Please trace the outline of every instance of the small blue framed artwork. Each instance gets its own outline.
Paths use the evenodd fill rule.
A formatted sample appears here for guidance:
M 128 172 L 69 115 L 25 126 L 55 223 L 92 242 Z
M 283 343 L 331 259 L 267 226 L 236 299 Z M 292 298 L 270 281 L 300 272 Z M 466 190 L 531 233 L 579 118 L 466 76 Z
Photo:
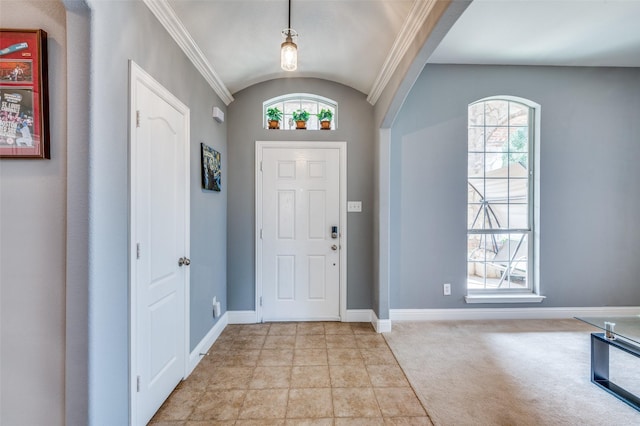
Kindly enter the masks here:
M 217 151 L 201 142 L 202 174 L 202 186 L 204 190 L 221 191 L 221 154 Z

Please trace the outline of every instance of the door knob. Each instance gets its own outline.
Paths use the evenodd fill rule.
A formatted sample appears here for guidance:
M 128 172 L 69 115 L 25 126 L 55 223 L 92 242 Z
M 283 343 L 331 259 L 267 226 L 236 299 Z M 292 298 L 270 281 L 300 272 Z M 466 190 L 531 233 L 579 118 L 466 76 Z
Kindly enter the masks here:
M 180 267 L 184 265 L 187 266 L 189 266 L 191 262 L 190 259 L 185 257 L 181 257 L 178 261 L 178 264 Z
M 338 249 L 337 244 L 336 246 L 335 244 L 331 246 L 331 248 L 334 252 L 335 251 Z

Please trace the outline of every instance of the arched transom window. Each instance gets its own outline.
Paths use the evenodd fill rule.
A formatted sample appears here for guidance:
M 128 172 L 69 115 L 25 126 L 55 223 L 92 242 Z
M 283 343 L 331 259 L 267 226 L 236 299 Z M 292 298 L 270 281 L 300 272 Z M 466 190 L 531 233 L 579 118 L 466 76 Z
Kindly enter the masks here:
M 330 129 L 335 130 L 338 125 L 338 106 L 336 102 L 328 98 L 313 94 L 303 93 L 294 93 L 276 97 L 268 100 L 263 103 L 263 126 L 268 129 L 267 110 L 276 107 L 282 112 L 282 119 L 280 122 L 280 129 L 285 130 L 292 130 L 296 129 L 296 124 L 293 117 L 295 111 L 305 111 L 309 113 L 309 118 L 306 125 L 307 130 L 316 130 L 320 129 L 320 123 L 317 114 L 323 109 L 331 111 L 332 117 Z

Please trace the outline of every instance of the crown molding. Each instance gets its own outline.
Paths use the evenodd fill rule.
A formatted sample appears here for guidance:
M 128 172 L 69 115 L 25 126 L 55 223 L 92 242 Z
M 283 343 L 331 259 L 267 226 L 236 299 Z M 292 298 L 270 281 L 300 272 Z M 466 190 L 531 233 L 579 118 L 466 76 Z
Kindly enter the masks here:
M 162 25 L 176 42 L 216 93 L 227 106 L 235 99 L 215 71 L 188 31 L 169 4 L 167 0 L 142 0 L 145 4 L 156 17 Z
M 429 15 L 436 4 L 438 0 L 416 0 L 401 30 L 396 38 L 392 47 L 369 93 L 367 100 L 371 105 L 375 105 L 397 68 L 400 62 L 406 54 L 409 48 L 414 41 Z

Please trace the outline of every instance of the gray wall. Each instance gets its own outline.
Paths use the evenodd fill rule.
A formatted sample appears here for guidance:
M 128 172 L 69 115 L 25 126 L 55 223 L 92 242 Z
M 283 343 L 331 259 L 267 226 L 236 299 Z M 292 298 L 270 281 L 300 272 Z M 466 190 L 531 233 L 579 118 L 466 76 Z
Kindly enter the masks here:
M 235 100 L 228 108 L 229 161 L 232 166 L 227 175 L 229 192 L 228 213 L 228 243 L 227 247 L 228 299 L 229 310 L 255 310 L 255 141 L 260 140 L 273 140 L 346 141 L 348 166 L 347 196 L 349 200 L 361 200 L 363 204 L 363 213 L 348 213 L 348 224 L 347 309 L 368 309 L 372 308 L 373 242 L 374 139 L 373 108 L 366 101 L 365 95 L 351 88 L 332 82 L 315 79 L 293 78 L 267 81 L 253 86 L 234 94 Z M 334 131 L 296 131 L 270 130 L 263 128 L 262 107 L 264 101 L 279 95 L 299 92 L 316 94 L 338 101 L 338 129 Z
M 101 2 L 92 1 L 92 77 L 90 170 L 89 303 L 89 413 L 90 423 L 118 425 L 128 423 L 128 232 L 128 60 L 132 59 L 189 107 L 191 114 L 191 322 L 190 348 L 194 347 L 213 326 L 211 299 L 215 294 L 221 302 L 224 313 L 226 296 L 226 206 L 227 188 L 224 182 L 222 193 L 203 193 L 200 188 L 200 142 L 204 142 L 221 152 L 223 172 L 227 170 L 226 124 L 216 124 L 210 116 L 214 105 L 226 110 L 224 105 L 143 3 L 138 1 Z
M 640 210 L 640 169 L 637 165 L 640 155 L 640 68 L 602 68 L 467 66 L 428 65 L 415 84 L 392 129 L 392 221 L 391 307 L 396 309 L 419 308 L 472 308 L 463 301 L 466 290 L 466 149 L 467 105 L 475 100 L 494 95 L 511 95 L 527 98 L 542 105 L 540 157 L 540 229 L 541 234 L 540 277 L 541 293 L 548 298 L 541 304 L 530 305 L 546 307 L 631 306 L 640 304 L 640 287 L 636 284 L 640 271 L 640 227 L 637 217 Z M 452 283 L 452 296 L 442 296 L 442 285 L 445 281 Z
M 66 54 L 65 9 L 60 1 L 6 1 L 0 3 L 0 28 L 42 28 L 48 33 L 51 160 L 30 160 L 0 159 L 0 404 L 0 425 L 64 425 L 65 288 L 66 154 Z

